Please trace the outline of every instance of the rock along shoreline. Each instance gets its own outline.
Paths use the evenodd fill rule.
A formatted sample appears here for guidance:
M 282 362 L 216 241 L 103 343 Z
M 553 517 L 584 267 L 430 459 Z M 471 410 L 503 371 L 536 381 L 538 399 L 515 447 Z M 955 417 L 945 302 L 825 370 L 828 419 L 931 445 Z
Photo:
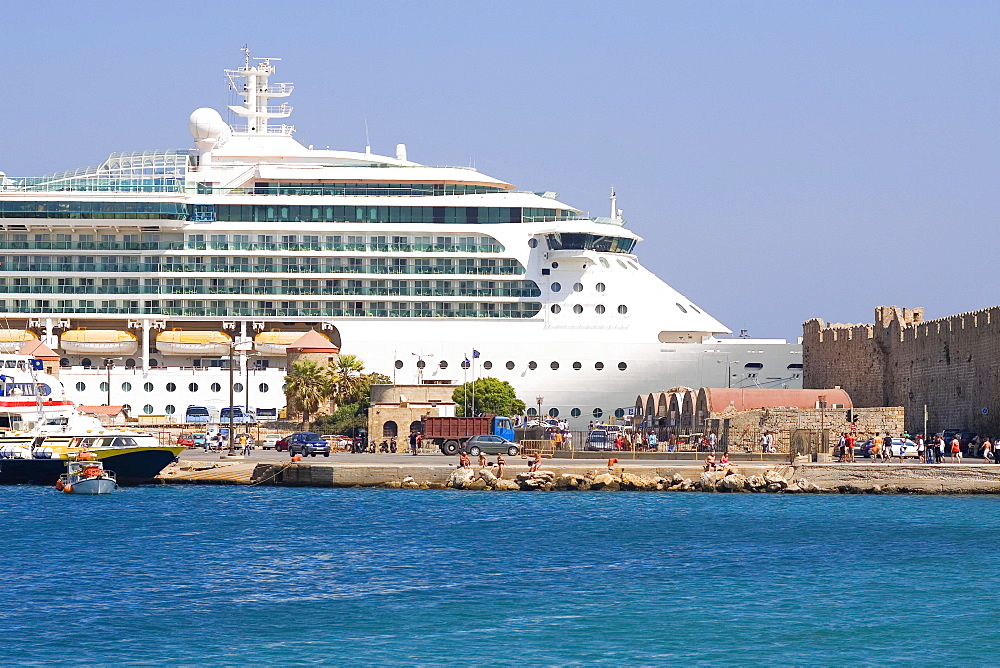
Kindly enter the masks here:
M 522 469 L 507 470 L 504 478 L 498 478 L 493 468 L 454 468 L 445 463 L 385 464 L 370 465 L 342 463 L 242 463 L 175 466 L 160 475 L 158 482 L 178 484 L 222 484 L 345 488 L 442 489 L 473 491 L 646 491 L 739 493 L 945 494 L 1000 494 L 1000 466 L 976 464 L 952 465 L 890 464 L 839 464 L 798 461 L 793 464 L 745 463 L 727 470 L 708 472 L 694 462 L 683 465 L 672 463 L 633 465 L 609 468 L 594 467 L 594 462 L 547 462 L 542 470 L 527 472 Z

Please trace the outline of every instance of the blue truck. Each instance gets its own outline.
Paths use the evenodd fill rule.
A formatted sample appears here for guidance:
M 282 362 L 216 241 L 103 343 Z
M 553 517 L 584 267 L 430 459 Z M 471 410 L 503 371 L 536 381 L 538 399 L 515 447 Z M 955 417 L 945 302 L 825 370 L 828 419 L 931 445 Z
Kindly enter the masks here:
M 454 455 L 464 448 L 466 441 L 473 436 L 484 435 L 493 435 L 498 436 L 513 443 L 515 436 L 512 422 L 509 417 L 488 415 L 480 417 L 424 417 L 423 443 L 432 443 L 438 446 L 444 455 Z

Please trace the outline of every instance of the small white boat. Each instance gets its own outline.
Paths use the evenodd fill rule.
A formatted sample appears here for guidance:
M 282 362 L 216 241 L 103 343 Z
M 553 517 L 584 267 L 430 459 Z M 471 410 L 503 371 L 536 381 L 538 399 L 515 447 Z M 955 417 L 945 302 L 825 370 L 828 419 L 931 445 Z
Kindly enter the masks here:
M 56 489 L 66 493 L 83 494 L 109 494 L 117 488 L 115 473 L 105 470 L 102 463 L 96 459 L 67 462 L 67 472 L 61 476 L 55 485 Z

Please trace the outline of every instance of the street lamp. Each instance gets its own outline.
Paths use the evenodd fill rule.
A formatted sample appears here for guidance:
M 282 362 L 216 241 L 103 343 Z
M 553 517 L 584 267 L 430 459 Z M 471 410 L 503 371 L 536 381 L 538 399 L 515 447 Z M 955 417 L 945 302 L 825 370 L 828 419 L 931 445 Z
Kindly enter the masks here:
M 821 423 L 820 446 L 821 449 L 826 450 L 828 442 L 825 431 L 825 410 L 827 406 L 826 395 L 819 395 L 817 404 L 821 412 Z
M 117 358 L 108 358 L 104 359 L 104 363 L 107 373 L 107 380 L 106 384 L 107 394 L 107 400 L 106 405 L 111 406 L 111 370 L 114 366 L 115 360 L 120 360 L 123 358 L 119 357 Z
M 233 456 L 234 424 L 234 356 L 235 344 L 230 342 L 228 364 L 229 372 L 229 425 L 228 442 L 229 456 Z
M 423 360 L 424 357 L 432 357 L 435 355 L 433 354 L 410 353 L 418 358 L 417 363 L 417 383 L 418 385 L 422 384 L 423 380 L 423 370 L 425 366 L 425 362 Z
M 538 407 L 537 410 L 537 418 L 540 426 L 542 421 L 541 414 L 542 404 L 545 399 L 541 396 L 536 396 L 536 402 Z

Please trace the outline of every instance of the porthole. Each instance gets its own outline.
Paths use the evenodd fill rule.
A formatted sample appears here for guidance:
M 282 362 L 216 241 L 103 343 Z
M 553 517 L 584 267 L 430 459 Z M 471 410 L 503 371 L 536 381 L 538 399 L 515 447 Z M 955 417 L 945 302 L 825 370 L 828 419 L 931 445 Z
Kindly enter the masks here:
M 560 366 L 558 362 L 554 361 L 550 363 L 550 368 L 553 370 L 558 370 Z
M 595 365 L 595 370 L 599 371 L 603 370 L 604 366 L 604 362 L 596 362 Z
M 629 260 L 628 265 L 633 269 L 638 270 L 638 267 L 634 262 L 630 261 Z
M 597 292 L 604 292 L 606 289 L 606 285 L 602 282 L 598 282 L 595 287 Z
M 599 304 L 595 306 L 595 310 L 597 314 L 601 314 L 605 313 L 606 309 L 604 305 Z
M 471 364 L 469 360 L 467 359 L 466 359 L 461 362 L 461 368 L 466 370 L 470 368 Z
M 235 393 L 241 393 L 244 391 L 244 387 L 243 383 L 237 382 L 233 384 L 233 389 Z
M 582 364 L 578 361 L 573 363 L 572 368 L 575 370 L 581 370 L 582 368 Z
M 81 382 L 77 382 L 75 385 L 75 389 L 80 392 L 86 391 L 86 387 L 85 383 Z
M 149 382 L 145 382 L 147 383 L 144 383 L 143 388 L 145 392 L 152 392 L 154 388 L 153 384 Z
M 552 261 L 551 266 L 553 269 L 558 268 L 559 265 L 558 262 L 553 262 Z
M 676 305 L 682 312 L 683 313 L 687 313 L 687 311 L 685 307 L 679 303 L 676 304 Z
M 395 368 L 398 369 L 402 369 L 403 367 L 403 361 L 401 360 L 396 360 L 394 364 Z
M 621 408 L 617 408 L 614 413 L 616 418 L 623 418 L 625 414 L 625 409 Z
M 144 414 L 149 415 L 153 413 L 153 406 L 149 404 L 145 404 L 147 405 L 144 405 L 143 410 Z
M 557 304 L 555 304 L 550 307 L 550 311 L 554 314 L 557 314 L 561 312 L 561 306 Z
M 61 358 L 60 361 L 60 367 L 70 367 L 72 366 L 71 361 L 67 358 Z
M 83 358 L 81 361 L 81 365 L 85 367 L 91 367 L 92 365 L 92 361 L 88 358 Z
M 598 259 L 600 263 L 604 268 L 609 268 L 609 265 L 608 260 L 602 257 Z
M 595 408 L 592 413 L 592 415 L 596 418 L 601 418 L 603 415 L 603 410 L 600 408 Z
M 625 263 L 621 260 L 620 259 L 616 261 L 620 266 L 621 268 L 626 269 L 627 269 L 627 267 Z
M 175 413 L 177 408 L 173 405 L 166 405 L 165 408 L 165 413 L 169 415 L 171 415 Z
M 123 412 L 127 413 L 131 413 L 132 409 L 131 405 L 127 403 L 126 403 L 122 405 Z
M 538 411 L 534 408 L 528 408 L 526 412 L 527 416 L 536 416 Z
M 696 307 L 692 304 L 687 305 L 695 312 L 697 313 L 701 313 L 701 311 Z
M 573 289 L 576 292 L 581 292 L 583 289 L 583 284 L 579 282 L 578 282 L 574 284 Z
M 559 410 L 556 408 L 550 408 L 548 412 L 548 414 L 552 416 L 554 418 L 559 416 Z
M 550 287 L 550 288 L 552 292 L 557 293 L 561 291 L 561 284 L 558 282 L 553 282 Z
M 152 357 L 149 361 L 150 368 L 151 367 L 158 367 L 159 363 L 157 359 L 153 358 Z
M 169 392 L 173 392 L 177 389 L 175 383 L 169 382 L 168 382 L 165 387 L 166 391 Z
M 577 418 L 575 417 L 580 417 L 580 416 L 582 412 L 579 408 L 573 408 L 570 413 L 572 417 Z
M 528 244 L 530 248 L 536 248 L 538 245 L 538 240 L 535 238 L 531 238 L 528 240 Z
M 101 382 L 99 386 L 99 390 L 102 392 L 108 392 L 109 388 L 109 384 L 106 382 Z
M 211 391 L 216 393 L 220 392 L 222 388 L 220 384 L 218 383 L 212 383 L 210 387 Z
M 130 358 L 125 360 L 125 367 L 131 369 L 135 367 L 136 366 L 136 362 L 134 359 Z
M 628 310 L 626 305 L 619 305 L 618 310 L 617 308 L 618 313 L 623 315 L 627 314 Z
M 130 382 L 123 382 L 121 386 L 121 389 L 125 392 L 129 392 L 132 390 L 132 386 Z
M 448 362 L 444 360 L 441 360 L 439 364 L 439 368 L 443 369 L 447 369 L 448 367 Z
M 419 358 L 416 365 L 418 369 L 424 369 L 426 366 L 426 362 Z
M 506 364 L 506 368 L 509 370 L 513 370 L 515 367 L 515 363 L 512 361 L 508 361 Z
M 483 369 L 487 370 L 491 370 L 493 366 L 492 362 L 490 361 L 487 361 L 483 362 Z
M 259 391 L 262 393 L 267 393 L 269 390 L 269 386 L 265 383 L 261 383 L 259 386 Z
M 578 304 L 574 305 L 573 310 L 575 314 L 582 314 L 584 309 L 583 310 L 583 305 Z
M 188 388 L 189 392 L 194 393 L 198 391 L 199 387 L 197 383 L 189 383 Z
M 528 364 L 528 369 L 533 370 L 537 369 L 537 363 L 534 361 L 530 361 Z
M 621 361 L 618 365 L 618 369 L 621 371 L 625 371 L 627 368 L 627 363 Z

